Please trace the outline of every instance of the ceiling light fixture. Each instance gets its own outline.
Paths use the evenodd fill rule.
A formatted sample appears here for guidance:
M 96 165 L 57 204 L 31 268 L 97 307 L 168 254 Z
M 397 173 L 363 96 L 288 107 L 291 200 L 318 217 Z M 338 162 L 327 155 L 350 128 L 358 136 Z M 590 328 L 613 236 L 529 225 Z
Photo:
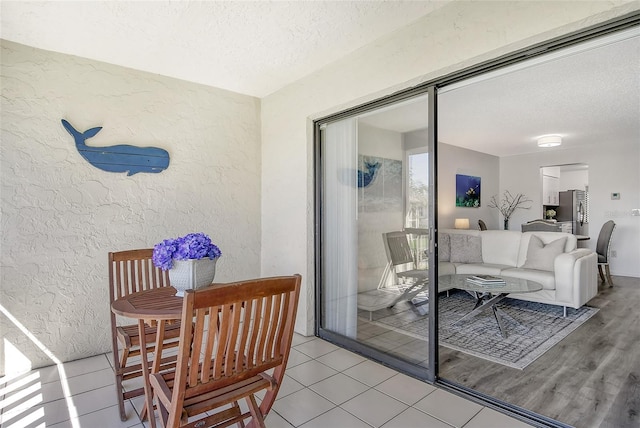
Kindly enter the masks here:
M 549 147 L 553 147 L 558 146 L 562 144 L 562 137 L 558 135 L 546 135 L 548 136 L 544 136 L 537 139 L 537 143 L 538 147 L 546 148 Z

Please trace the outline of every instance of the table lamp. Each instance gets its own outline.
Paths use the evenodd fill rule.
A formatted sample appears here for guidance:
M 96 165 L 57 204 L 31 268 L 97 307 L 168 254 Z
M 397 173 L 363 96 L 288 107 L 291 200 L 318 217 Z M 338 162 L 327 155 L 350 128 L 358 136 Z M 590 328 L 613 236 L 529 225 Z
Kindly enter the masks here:
M 467 218 L 457 218 L 455 219 L 454 228 L 457 229 L 469 229 L 469 219 Z

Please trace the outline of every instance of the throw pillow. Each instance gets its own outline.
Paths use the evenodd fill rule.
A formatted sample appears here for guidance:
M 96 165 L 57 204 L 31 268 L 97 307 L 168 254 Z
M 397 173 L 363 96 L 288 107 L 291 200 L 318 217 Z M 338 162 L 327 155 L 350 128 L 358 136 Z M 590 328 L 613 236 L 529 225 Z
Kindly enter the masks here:
M 450 234 L 439 234 L 438 241 L 438 260 L 444 262 L 450 262 Z
M 545 245 L 539 237 L 532 235 L 528 247 L 526 261 L 522 268 L 541 270 L 554 272 L 554 261 L 557 256 L 563 253 L 567 237 L 560 238 Z
M 480 237 L 461 234 L 451 234 L 450 236 L 451 250 L 450 261 L 456 263 L 482 263 L 482 246 Z

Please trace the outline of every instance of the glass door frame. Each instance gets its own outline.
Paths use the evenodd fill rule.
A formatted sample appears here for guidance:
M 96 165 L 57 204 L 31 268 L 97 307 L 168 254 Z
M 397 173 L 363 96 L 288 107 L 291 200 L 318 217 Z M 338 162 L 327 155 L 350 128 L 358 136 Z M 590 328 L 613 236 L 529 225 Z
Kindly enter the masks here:
M 435 119 L 435 94 L 436 90 L 434 86 L 422 86 L 334 115 L 314 122 L 314 151 L 315 205 L 315 229 L 314 233 L 315 243 L 315 335 L 347 349 L 370 357 L 414 377 L 433 383 L 436 377 L 434 356 L 437 359 L 437 348 L 431 349 L 431 344 L 428 350 L 429 359 L 427 368 L 418 366 L 352 339 L 343 336 L 323 328 L 322 315 L 323 311 L 322 304 L 323 300 L 322 253 L 323 246 L 322 199 L 323 190 L 322 183 L 322 132 L 326 124 L 341 120 L 417 97 L 427 95 L 428 99 L 427 113 L 425 117 L 428 127 L 428 136 L 427 151 L 430 155 L 428 161 L 429 194 L 428 198 L 429 214 L 429 247 L 428 251 L 429 269 L 429 295 L 435 295 L 436 291 L 437 267 L 431 268 L 437 264 L 435 251 L 433 227 L 437 222 L 435 210 L 436 187 L 433 183 L 436 171 L 434 147 L 437 140 L 436 131 L 436 126 L 432 126 L 430 121 Z M 437 336 L 432 336 L 437 329 L 437 320 L 435 316 L 437 308 L 437 299 L 429 299 L 429 344 L 437 342 Z
M 415 87 L 376 101 L 314 121 L 314 125 L 315 233 L 315 335 L 345 348 L 365 355 L 392 366 L 398 370 L 436 384 L 440 387 L 482 402 L 497 409 L 503 409 L 513 416 L 541 426 L 566 427 L 560 422 L 535 413 L 439 377 L 439 362 L 438 351 L 439 345 L 437 323 L 438 299 L 429 299 L 429 361 L 427 370 L 416 370 L 415 366 L 376 350 L 351 341 L 346 341 L 340 336 L 322 329 L 320 320 L 322 296 L 320 284 L 322 284 L 321 265 L 321 197 L 322 193 L 321 178 L 320 127 L 323 123 L 344 118 L 420 94 L 429 94 L 428 128 L 429 180 L 431 187 L 429 197 L 430 234 L 429 239 L 430 280 L 429 289 L 430 295 L 435 295 L 437 287 L 438 264 L 437 262 L 438 216 L 437 195 L 438 190 L 437 175 L 437 89 L 529 59 L 585 42 L 608 34 L 640 25 L 640 13 L 636 11 L 624 16 L 548 40 L 459 71 L 432 80 Z

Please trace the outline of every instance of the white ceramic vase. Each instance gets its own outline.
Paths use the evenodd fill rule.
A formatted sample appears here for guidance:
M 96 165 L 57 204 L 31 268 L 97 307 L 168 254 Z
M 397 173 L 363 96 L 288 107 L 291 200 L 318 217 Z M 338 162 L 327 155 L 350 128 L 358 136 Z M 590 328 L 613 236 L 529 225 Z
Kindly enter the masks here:
M 185 260 L 173 260 L 173 266 L 168 272 L 171 285 L 177 290 L 176 296 L 183 296 L 186 289 L 196 289 L 208 286 L 214 281 L 216 265 L 218 259 L 203 258 L 198 260 L 193 259 Z

